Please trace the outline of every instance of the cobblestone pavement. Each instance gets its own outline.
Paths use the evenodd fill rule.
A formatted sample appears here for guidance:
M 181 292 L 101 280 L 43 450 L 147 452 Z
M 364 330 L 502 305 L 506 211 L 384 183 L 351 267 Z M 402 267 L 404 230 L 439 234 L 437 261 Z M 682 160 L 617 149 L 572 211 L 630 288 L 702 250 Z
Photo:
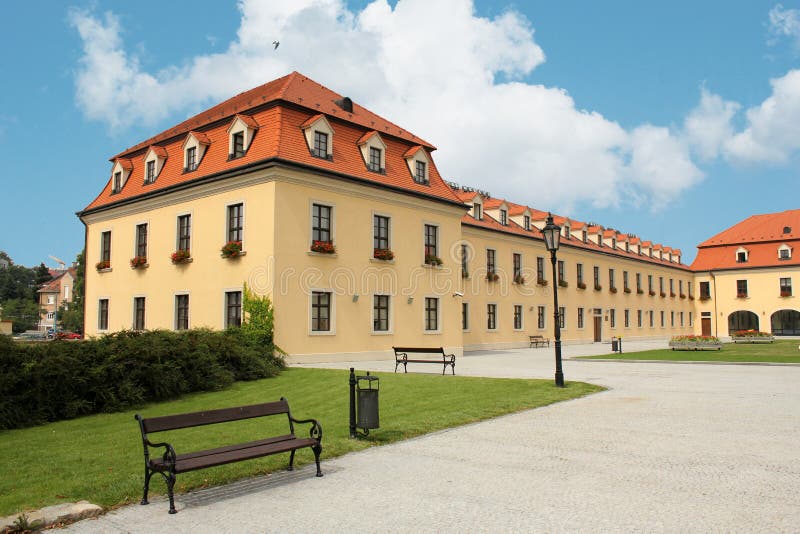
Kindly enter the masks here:
M 323 461 L 324 478 L 315 478 L 311 467 L 179 496 L 179 514 L 169 517 L 166 502 L 157 500 L 147 507 L 133 505 L 69 527 L 77 532 L 423 532 L 504 531 L 547 532 L 800 532 L 800 469 L 798 449 L 800 442 L 800 366 L 627 363 L 570 360 L 571 355 L 608 351 L 607 345 L 565 347 L 565 378 L 603 384 L 611 389 L 599 394 Z M 553 378 L 553 348 L 469 353 L 458 360 L 457 373 L 463 375 Z M 358 370 L 393 370 L 393 362 L 357 362 Z M 430 372 L 429 366 L 409 366 L 409 372 Z M 348 362 L 329 366 L 349 368 Z

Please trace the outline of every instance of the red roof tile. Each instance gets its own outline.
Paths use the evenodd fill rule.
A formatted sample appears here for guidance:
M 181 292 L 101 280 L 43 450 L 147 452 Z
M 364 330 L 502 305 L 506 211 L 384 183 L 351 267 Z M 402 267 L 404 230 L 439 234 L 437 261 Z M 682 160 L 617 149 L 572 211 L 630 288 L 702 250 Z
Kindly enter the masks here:
M 699 248 L 697 256 L 691 266 L 693 271 L 707 271 L 725 269 L 744 269 L 760 267 L 794 267 L 800 265 L 800 240 L 796 239 L 785 244 L 793 248 L 791 259 L 785 260 L 778 259 L 778 248 L 783 244 L 778 242 L 764 243 L 753 243 L 747 245 L 748 255 L 748 261 L 743 263 L 736 262 L 736 253 L 741 245 L 736 244 Z
M 776 213 L 755 215 L 748 218 L 701 243 L 698 247 L 704 247 L 718 245 L 752 243 L 768 241 L 778 241 L 800 239 L 800 208 Z M 783 231 L 788 228 L 788 232 Z

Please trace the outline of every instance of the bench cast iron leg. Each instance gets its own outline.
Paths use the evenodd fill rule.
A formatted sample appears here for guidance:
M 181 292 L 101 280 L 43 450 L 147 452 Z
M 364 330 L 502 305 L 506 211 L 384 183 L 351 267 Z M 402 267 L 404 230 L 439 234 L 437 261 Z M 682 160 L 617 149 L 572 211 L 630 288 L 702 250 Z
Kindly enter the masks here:
M 168 491 L 169 503 L 170 505 L 169 514 L 176 514 L 177 510 L 175 509 L 174 500 L 174 486 L 176 479 L 176 475 L 170 472 L 166 479 Z
M 322 477 L 323 473 L 321 472 L 320 461 L 320 457 L 322 450 L 321 444 L 316 446 L 312 447 L 312 449 L 315 455 L 315 459 L 317 470 L 316 477 Z
M 454 360 L 451 364 L 452 375 L 454 376 L 455 374 L 455 362 Z
M 145 468 L 145 479 L 143 491 L 143 497 L 140 503 L 141 505 L 145 505 L 149 504 L 148 500 L 149 486 L 150 480 L 153 472 L 146 467 Z
M 287 471 L 293 471 L 293 463 L 295 454 L 295 450 L 292 450 L 290 453 L 290 458 L 289 465 Z

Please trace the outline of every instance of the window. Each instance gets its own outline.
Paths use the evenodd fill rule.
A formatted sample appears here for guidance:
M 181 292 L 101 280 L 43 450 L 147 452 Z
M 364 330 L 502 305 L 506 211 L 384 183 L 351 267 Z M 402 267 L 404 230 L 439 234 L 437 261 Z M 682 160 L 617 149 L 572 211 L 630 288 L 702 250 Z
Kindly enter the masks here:
M 55 312 L 47 312 L 46 315 L 46 319 L 51 321 L 55 319 Z
M 134 311 L 133 330 L 137 331 L 141 331 L 145 329 L 145 297 L 134 297 Z
M 121 191 L 122 185 L 122 172 L 120 171 L 115 173 L 113 178 L 112 193 L 117 193 Z
M 237 204 L 228 206 L 227 240 L 230 242 L 241 242 L 243 238 L 243 204 Z
M 175 330 L 184 330 L 189 328 L 189 295 L 185 294 L 175 296 Z
M 654 326 L 654 312 L 655 311 L 651 310 L 649 312 L 649 324 L 650 328 L 653 328 Z
M 684 327 L 684 313 L 682 310 L 679 314 L 680 322 L 680 327 Z
M 661 294 L 664 294 L 664 279 L 663 277 L 659 277 L 659 290 Z
M 747 280 L 736 280 L 737 294 L 737 298 L 746 298 L 748 295 Z
M 108 325 L 109 303 L 108 299 L 99 299 L 98 304 L 98 330 L 108 330 Z
M 675 296 L 674 289 L 674 281 L 671 277 L 669 280 L 669 284 L 670 296 Z
M 529 215 L 524 215 L 523 220 L 523 225 L 525 230 L 530 230 L 531 228 L 531 220 Z
M 629 278 L 628 273 L 627 271 L 623 271 L 623 287 L 625 292 L 629 292 L 630 291 L 629 284 Z
M 542 257 L 537 257 L 537 280 L 540 281 L 544 281 L 545 279 L 544 258 Z
M 626 309 L 624 311 L 624 325 L 625 329 L 630 327 L 630 310 Z
M 434 225 L 424 224 L 424 252 L 426 259 L 429 257 L 438 257 L 438 227 Z
M 479 203 L 474 203 L 473 206 L 473 215 L 476 220 L 482 220 L 482 205 Z
M 742 263 L 747 262 L 747 252 L 745 251 L 738 251 L 736 255 L 736 259 L 737 263 Z
M 600 281 L 600 270 L 598 266 L 594 266 L 593 270 L 594 278 L 594 285 L 595 289 L 599 289 L 601 288 Z
M 323 132 L 318 131 L 314 131 L 314 147 L 312 153 L 313 156 L 324 159 L 328 159 L 328 134 Z
M 637 326 L 638 328 L 642 328 L 643 324 L 642 315 L 642 310 L 637 310 Z
M 381 165 L 382 153 L 382 149 L 374 147 L 369 147 L 369 158 L 368 169 L 373 172 L 383 172 Z
M 679 293 L 682 299 L 685 295 L 683 289 L 683 280 L 680 280 L 678 281 Z
M 230 291 L 225 293 L 225 328 L 237 327 L 241 326 L 242 314 L 242 291 Z
M 508 214 L 507 210 L 501 209 L 500 212 L 500 223 L 503 225 L 508 225 Z
M 232 158 L 238 158 L 244 156 L 245 152 L 244 147 L 244 132 L 237 132 L 232 135 L 233 152 L 231 155 Z
M 651 294 L 653 294 L 653 275 L 648 275 L 648 289 Z
M 373 331 L 378 332 L 389 332 L 389 295 L 374 295 L 373 302 Z
M 390 218 L 386 216 L 374 215 L 373 218 L 373 249 L 390 249 L 389 238 L 389 232 Z
M 101 262 L 105 262 L 110 266 L 111 240 L 111 231 L 105 231 L 101 233 L 101 251 L 100 258 Z
M 783 245 L 779 250 L 779 259 L 782 260 L 786 260 L 791 259 L 791 249 L 785 245 Z
M 565 328 L 566 308 L 564 307 L 559 307 L 559 328 L 563 329 Z
M 539 329 L 544 329 L 545 327 L 545 306 L 538 306 L 537 309 L 537 325 Z
M 313 291 L 311 297 L 311 328 L 312 332 L 331 332 L 331 293 L 322 291 Z
M 47 303 L 48 305 L 52 305 L 55 304 L 55 296 L 53 295 L 48 295 L 47 298 Z
M 584 283 L 583 278 L 583 266 L 580 262 L 576 264 L 577 276 L 577 284 L 580 285 Z
M 312 204 L 312 241 L 328 242 L 332 242 L 331 231 L 332 207 L 319 204 Z
M 145 183 L 148 184 L 155 182 L 155 170 L 156 160 L 151 160 L 146 162 L 146 172 Z
M 563 260 L 558 260 L 557 265 L 558 281 L 559 285 L 566 281 L 565 280 L 565 264 Z
M 699 282 L 699 297 L 701 300 L 710 299 L 710 282 Z
M 616 327 L 616 320 L 615 309 L 611 308 L 609 311 L 609 319 L 611 329 Z
M 663 329 L 665 326 L 665 313 L 662 309 L 660 312 L 660 324 Z
M 186 150 L 186 159 L 187 165 L 186 170 L 187 172 L 196 170 L 197 166 L 197 151 L 196 147 L 191 147 Z
M 438 331 L 439 327 L 438 323 L 439 313 L 439 299 L 435 297 L 425 297 L 425 330 L 429 332 Z
M 486 259 L 487 263 L 486 264 L 487 274 L 491 274 L 495 273 L 496 267 L 496 251 L 492 249 L 487 249 L 486 253 L 487 253 Z
M 497 330 L 497 304 L 487 304 L 487 330 Z
M 577 326 L 580 330 L 584 328 L 584 308 L 580 307 L 577 310 Z
M 693 326 L 693 313 L 690 311 L 688 315 L 689 328 Z
M 182 215 L 178 217 L 178 245 L 177 249 L 181 251 L 190 251 L 191 221 L 191 215 Z
M 465 278 L 469 277 L 468 264 L 469 256 L 468 251 L 468 247 L 466 244 L 462 243 L 460 247 L 461 255 L 461 263 L 462 277 Z
M 522 330 L 523 326 L 523 309 L 522 305 L 514 305 L 514 309 L 513 324 L 515 330 Z
M 427 178 L 426 169 L 426 162 L 422 161 L 416 160 L 416 164 L 415 168 L 416 172 L 414 176 L 414 181 L 418 183 L 424 184 L 428 182 Z
M 672 311 L 670 313 L 670 324 L 673 329 L 675 325 L 675 313 L 676 312 Z
M 611 267 L 609 270 L 609 286 L 612 291 L 616 290 L 615 281 L 615 270 Z
M 136 247 L 135 256 L 140 257 L 147 258 L 147 248 L 148 226 L 147 222 L 136 226 Z
M 780 296 L 785 297 L 792 296 L 792 289 L 791 278 L 780 278 L 779 284 L 780 288 Z
M 469 303 L 465 302 L 462 302 L 462 330 L 469 330 Z
M 588 241 L 588 234 L 587 230 L 583 230 L 582 233 L 582 241 L 585 243 L 589 242 Z
M 513 265 L 513 275 L 515 281 L 519 281 L 522 276 L 522 257 L 520 253 L 515 253 L 512 255 Z

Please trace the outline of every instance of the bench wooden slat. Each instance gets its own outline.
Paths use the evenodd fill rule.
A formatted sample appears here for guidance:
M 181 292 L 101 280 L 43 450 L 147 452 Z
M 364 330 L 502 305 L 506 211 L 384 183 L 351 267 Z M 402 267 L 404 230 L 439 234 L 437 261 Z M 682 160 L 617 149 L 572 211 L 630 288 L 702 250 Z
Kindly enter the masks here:
M 396 361 L 395 372 L 400 364 L 404 364 L 404 372 L 407 372 L 407 363 L 426 363 L 439 364 L 443 365 L 443 376 L 448 365 L 451 366 L 452 374 L 455 374 L 455 354 L 445 354 L 444 347 L 393 347 L 395 354 Z M 441 360 L 437 359 L 408 359 L 408 353 L 415 354 L 422 354 L 441 355 Z
M 260 440 L 250 442 L 242 444 L 231 445 L 217 448 L 194 452 L 181 454 L 177 454 L 177 460 L 186 460 L 194 458 L 233 451 L 257 447 L 262 445 L 266 445 L 274 443 L 296 439 L 296 436 L 292 434 Z
M 145 432 L 150 433 L 219 423 L 224 422 L 241 420 L 284 413 L 289 413 L 288 404 L 285 400 L 267 403 L 238 407 L 228 408 L 149 418 L 142 420 Z

